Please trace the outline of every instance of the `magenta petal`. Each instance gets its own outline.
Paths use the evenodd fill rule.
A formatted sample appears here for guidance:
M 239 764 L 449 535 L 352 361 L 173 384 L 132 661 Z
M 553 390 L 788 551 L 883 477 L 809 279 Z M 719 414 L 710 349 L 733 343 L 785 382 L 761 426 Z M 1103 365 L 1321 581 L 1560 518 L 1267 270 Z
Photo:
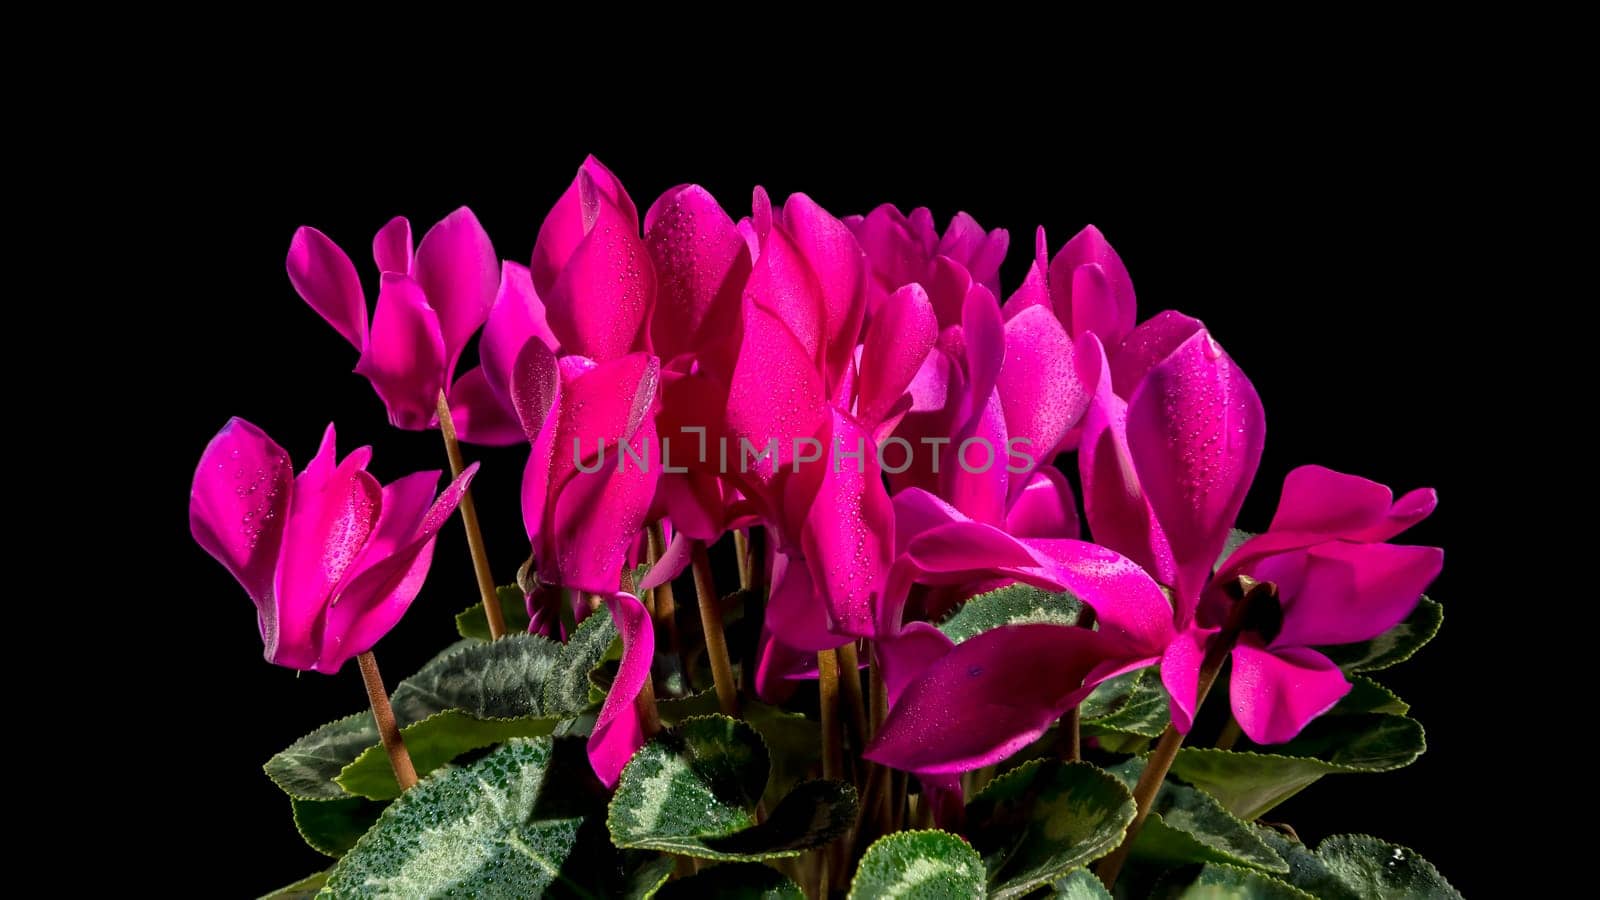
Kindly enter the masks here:
M 676 578 L 687 568 L 692 560 L 693 539 L 685 534 L 680 533 L 674 535 L 656 563 L 639 586 L 641 592 L 651 590 Z
M 824 385 L 810 354 L 778 315 L 746 298 L 744 308 L 744 336 L 730 386 L 726 419 L 730 434 L 731 454 L 743 450 L 742 441 L 749 441 L 754 456 L 772 443 L 772 460 L 750 464 L 751 473 L 768 478 L 777 466 L 795 457 L 794 439 L 813 435 L 824 419 Z
M 1192 726 L 1197 704 L 1199 675 L 1208 643 L 1218 633 L 1218 629 L 1192 627 L 1175 635 L 1162 656 L 1160 676 L 1169 696 L 1172 723 L 1179 732 L 1187 734 Z
M 1079 538 L 1081 531 L 1077 513 L 1075 496 L 1065 476 L 1053 467 L 1046 466 L 1038 469 L 1030 475 L 1006 515 L 1005 530 L 1019 538 Z
M 1035 242 L 1035 261 L 1029 268 L 1022 283 L 1006 301 L 1003 311 L 1004 318 L 1008 321 L 1030 307 L 1041 306 L 1054 310 L 1049 290 L 1048 261 L 1045 230 L 1041 225 L 1036 231 Z
M 554 452 L 553 471 L 570 475 L 576 472 L 581 454 L 585 469 L 601 454 L 610 461 L 603 469 L 615 470 L 621 441 L 633 441 L 636 432 L 648 422 L 654 435 L 653 421 L 660 378 L 659 360 L 650 354 L 636 353 L 601 363 L 575 377 L 564 377 L 561 389 L 560 417 Z M 652 439 L 649 469 L 652 476 L 660 474 L 656 448 Z M 558 476 L 551 488 L 559 488 L 563 476 Z
M 882 665 L 884 684 L 889 706 L 894 707 L 907 688 L 923 676 L 933 664 L 948 654 L 955 646 L 952 640 L 931 623 L 919 621 L 910 623 L 891 637 L 880 639 L 875 646 L 877 664 Z
M 495 300 L 499 279 L 499 267 L 492 243 L 477 219 L 467 207 L 461 207 L 430 228 L 423 237 L 416 252 L 413 276 L 425 295 L 430 306 L 437 312 L 444 344 L 447 371 L 452 372 L 462 350 L 475 331 L 484 323 Z
M 766 613 L 766 626 L 778 640 L 790 648 L 811 653 L 834 648 L 847 640 L 837 635 L 824 596 L 818 592 L 806 560 L 780 552 L 775 555 L 772 572 L 772 585 Z
M 445 349 L 437 316 L 418 284 L 407 277 L 388 272 L 383 276 L 369 343 L 355 370 L 369 380 L 387 407 L 391 423 L 396 427 L 411 430 L 426 430 L 435 418 L 438 393 L 443 385 Z
M 992 525 L 1000 525 L 1005 521 L 1010 481 L 1007 431 L 1005 417 L 998 392 L 991 391 L 988 402 L 964 428 L 956 433 L 942 456 L 940 477 L 941 491 L 955 507 L 972 519 Z
M 711 367 L 725 378 L 732 365 L 731 357 L 740 323 L 740 293 L 749 274 L 749 255 L 734 223 L 709 192 L 697 185 L 684 185 L 664 193 L 647 212 L 644 240 L 657 275 L 657 306 L 650 325 L 654 349 L 667 364 L 684 354 L 713 355 Z
M 1396 502 L 1389 488 L 1377 482 L 1314 465 L 1293 469 L 1286 477 L 1277 510 L 1270 528 L 1274 532 L 1302 532 L 1367 542 L 1386 541 L 1430 515 L 1438 500 L 1432 489 L 1422 489 L 1409 493 Z
M 528 269 L 508 260 L 502 264 L 498 293 L 481 338 L 479 350 L 483 370 L 490 389 L 510 407 L 512 375 L 518 355 L 530 338 L 535 338 L 552 350 L 557 350 L 559 345 L 547 322 L 544 304 L 534 290 Z
M 1298 648 L 1266 650 L 1246 639 L 1232 650 L 1232 672 L 1229 691 L 1234 716 L 1246 736 L 1259 745 L 1282 743 L 1294 738 L 1305 725 L 1331 708 L 1350 691 L 1351 685 L 1333 662 L 1316 651 Z
M 1106 657 L 1105 639 L 1095 631 L 1073 627 L 1039 624 L 1001 627 L 969 639 L 929 666 L 923 675 L 905 688 L 864 757 L 901 770 L 938 774 L 961 772 L 1000 761 L 1038 738 L 1073 703 L 1086 674 Z
M 1004 410 L 1007 439 L 1040 466 L 1048 466 L 1058 445 L 1069 430 L 1080 421 L 1090 402 L 1094 385 L 1080 379 L 1074 344 L 1058 321 L 1042 306 L 1018 313 L 1004 325 L 1005 360 L 998 377 L 998 389 Z M 1018 478 L 1012 480 L 1014 496 L 1026 479 Z M 1088 344 L 1084 345 L 1092 354 L 1099 351 Z
M 259 609 L 270 610 L 273 602 L 273 582 L 293 486 L 292 464 L 287 453 L 255 425 L 236 417 L 230 420 L 209 443 L 195 472 L 190 499 L 190 527 L 195 540 L 238 580 Z
M 547 299 L 548 321 L 564 352 L 575 353 L 602 361 L 625 355 L 642 345 L 655 296 L 655 270 L 636 227 L 621 209 L 601 197 L 585 200 L 594 203 L 592 221 L 586 222 L 586 231 L 550 289 L 539 293 Z M 587 185 L 588 174 L 580 173 L 580 181 Z
M 1130 559 L 1099 545 L 1075 540 L 1030 541 L 1035 553 L 1049 559 L 1048 571 L 1053 580 L 1095 610 L 1100 631 L 1136 649 L 1140 655 L 1159 653 L 1173 638 L 1173 610 L 1159 586 L 1144 569 Z
M 460 439 L 470 443 L 489 446 L 509 446 L 522 442 L 526 439 L 520 423 L 514 414 L 509 397 L 503 397 L 490 389 L 485 376 L 485 369 L 480 365 L 468 371 L 451 386 L 448 396 L 453 421 Z
M 909 284 L 897 290 L 885 299 L 867 328 L 862 355 L 867 364 L 861 375 L 856 413 L 863 422 L 874 423 L 882 421 L 903 395 L 924 364 L 937 336 L 937 324 L 927 293 L 918 284 Z
M 865 311 L 865 257 L 858 243 L 847 227 L 802 192 L 789 196 L 783 208 L 784 227 L 817 280 L 823 300 L 826 385 L 829 389 L 837 382 L 854 353 Z
M 372 248 L 374 260 L 380 273 L 389 272 L 405 275 L 411 274 L 413 259 L 413 240 L 409 222 L 404 216 L 397 216 L 384 225 L 375 235 Z
M 1006 341 L 1004 323 L 993 295 L 981 288 L 976 288 L 967 297 L 962 312 L 962 335 L 964 342 L 968 381 L 963 421 L 969 421 L 981 413 L 997 382 L 1006 356 Z
M 560 416 L 561 379 L 559 365 L 552 351 L 536 338 L 530 338 L 518 356 L 513 368 L 511 389 L 512 401 L 525 434 L 530 442 L 530 456 L 525 468 L 521 497 L 525 528 L 534 546 L 538 547 L 553 470 Z
M 1329 542 L 1290 556 L 1304 559 L 1298 589 L 1291 594 L 1279 589 L 1284 603 L 1283 627 L 1273 642 L 1273 648 L 1338 644 L 1371 639 L 1399 623 L 1415 608 L 1423 591 L 1437 577 L 1442 567 L 1443 552 L 1437 547 Z M 1255 568 L 1268 575 L 1280 557 L 1270 557 Z
M 1185 618 L 1209 578 L 1255 474 L 1263 447 L 1265 427 L 1261 401 L 1247 378 L 1206 331 L 1195 334 L 1150 371 L 1130 401 L 1127 416 L 1127 440 L 1140 483 L 1171 548 L 1177 571 L 1177 588 Z
M 1049 282 L 1053 304 L 1058 316 L 1075 338 L 1089 331 L 1096 334 L 1107 347 L 1117 347 L 1135 326 L 1136 304 L 1132 282 L 1122 261 L 1098 229 L 1091 225 L 1083 229 L 1068 242 L 1050 263 Z
M 638 599 L 628 593 L 609 593 L 604 599 L 622 640 L 622 658 L 618 672 L 601 708 L 587 745 L 590 762 L 596 774 L 608 788 L 614 785 L 633 754 L 644 744 L 645 740 L 634 703 L 649 676 L 654 652 L 654 633 L 650 616 Z
M 358 350 L 364 350 L 367 342 L 368 316 L 366 304 L 356 271 L 348 256 L 327 236 L 315 228 L 301 227 L 294 233 L 286 261 L 286 267 L 291 284 L 304 300 Z
M 894 543 L 894 508 L 884 487 L 868 430 L 844 413 L 833 410 L 832 451 L 820 464 L 825 470 L 800 536 L 807 563 L 838 630 L 850 635 L 867 636 L 873 634 L 872 598 L 892 560 Z
M 598 204 L 604 200 L 617 209 L 632 232 L 638 232 L 636 208 L 617 177 L 592 156 L 588 156 L 574 178 L 541 225 L 534 248 L 530 270 L 536 290 L 542 295 L 547 295 L 572 253 L 592 227 Z
M 1120 346 L 1106 345 L 1112 351 L 1110 368 L 1114 389 L 1118 396 L 1129 398 L 1150 369 L 1169 355 L 1204 326 L 1200 321 L 1173 310 L 1165 310 L 1135 327 Z
M 615 445 L 597 472 L 577 472 L 557 487 L 547 524 L 550 530 L 541 534 L 543 549 L 538 551 L 539 578 L 581 591 L 605 593 L 616 589 L 630 544 L 643 525 L 656 489 L 660 465 L 649 463 L 648 471 L 630 459 L 619 456 Z M 646 448 L 656 446 L 654 421 L 646 418 L 628 440 L 638 457 L 643 460 Z M 558 448 L 557 453 L 571 452 Z
M 934 251 L 938 255 L 953 259 L 969 270 L 974 280 L 982 284 L 998 297 L 1000 269 L 1009 246 L 1009 233 L 1004 229 L 998 228 L 986 233 L 980 224 L 965 212 L 958 212 L 952 219 Z

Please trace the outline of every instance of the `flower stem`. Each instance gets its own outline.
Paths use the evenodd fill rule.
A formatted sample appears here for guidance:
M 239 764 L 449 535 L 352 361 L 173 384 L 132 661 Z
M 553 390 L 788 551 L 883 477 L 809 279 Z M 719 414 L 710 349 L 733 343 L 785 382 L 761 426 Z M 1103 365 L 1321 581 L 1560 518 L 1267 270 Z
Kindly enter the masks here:
M 1214 745 L 1216 749 L 1231 750 L 1242 735 L 1242 730 L 1236 718 L 1230 714 L 1227 722 L 1224 726 Z
M 388 755 L 398 784 L 403 792 L 417 785 L 418 778 L 395 719 L 383 681 L 372 651 L 359 654 L 357 659 L 381 741 Z
M 692 565 L 707 654 L 711 666 L 720 708 L 723 714 L 733 717 L 738 715 L 737 685 L 733 675 L 723 623 L 722 613 L 715 589 L 708 554 L 704 543 L 696 541 L 692 548 Z
M 840 682 L 842 693 L 850 715 L 849 723 L 852 728 L 853 747 L 859 751 L 864 746 L 868 736 L 867 725 L 867 711 L 860 678 L 859 659 L 856 644 L 852 641 L 837 648 Z
M 735 554 L 741 590 L 748 590 L 752 585 L 751 575 L 749 542 L 745 531 L 740 529 L 733 529 Z
M 1080 707 L 1075 705 L 1061 719 L 1062 738 L 1061 749 L 1061 755 L 1063 759 L 1070 762 L 1081 760 Z
M 463 491 L 459 507 L 465 529 L 479 589 L 492 640 L 505 635 L 506 628 L 502 610 L 499 605 L 473 498 L 469 490 Z M 437 403 L 437 414 L 452 472 L 452 477 L 459 477 L 465 466 L 445 392 L 440 391 Z
M 818 652 L 820 710 L 823 747 L 822 759 L 823 777 L 827 779 L 841 778 L 843 766 L 843 752 L 840 716 L 840 675 L 838 655 L 833 649 Z
M 1117 849 L 1100 861 L 1095 871 L 1107 890 L 1111 890 L 1149 813 L 1154 800 L 1186 736 L 1169 723 L 1155 747 L 1147 757 L 1145 766 L 1133 792 L 1136 805 L 1136 814 Z M 1200 668 L 1195 704 L 1196 715 L 1235 644 L 1254 604 L 1269 599 L 1276 603 L 1276 586 L 1266 582 L 1259 583 L 1242 575 L 1237 584 L 1228 586 L 1238 593 L 1226 623 L 1211 641 Z

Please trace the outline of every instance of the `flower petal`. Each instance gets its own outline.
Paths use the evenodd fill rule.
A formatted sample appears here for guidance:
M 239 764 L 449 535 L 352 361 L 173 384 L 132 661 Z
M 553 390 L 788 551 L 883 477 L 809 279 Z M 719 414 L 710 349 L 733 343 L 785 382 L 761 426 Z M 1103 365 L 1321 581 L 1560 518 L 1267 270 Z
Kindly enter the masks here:
M 511 408 L 511 379 L 518 355 L 530 338 L 536 338 L 554 352 L 560 347 L 546 320 L 546 312 L 542 301 L 534 290 L 529 272 L 525 267 L 506 260 L 502 265 L 498 293 L 483 332 L 479 349 L 484 375 L 490 389 Z
M 1269 530 L 1275 532 L 1305 532 L 1356 541 L 1373 542 L 1388 540 L 1430 515 L 1437 502 L 1437 495 L 1430 489 L 1420 489 L 1409 493 L 1396 502 L 1389 488 L 1377 482 L 1314 465 L 1293 469 L 1286 477 L 1277 510 Z
M 364 350 L 367 342 L 368 316 L 366 304 L 356 271 L 348 256 L 335 243 L 319 230 L 305 226 L 298 229 L 293 236 L 286 261 L 286 269 L 292 285 L 304 300 L 359 351 Z
M 603 200 L 618 210 L 631 232 L 639 231 L 636 208 L 618 178 L 595 158 L 588 156 L 572 181 L 542 223 L 535 243 L 530 270 L 536 291 L 542 296 L 547 296 L 568 259 L 590 230 L 595 219 L 597 206 Z
M 548 321 L 564 352 L 580 354 L 602 362 L 632 352 L 644 344 L 655 295 L 655 271 L 644 243 L 640 238 L 636 219 L 603 195 L 586 170 L 579 173 L 579 186 L 585 208 L 585 231 L 549 290 L 538 290 L 547 299 Z
M 847 640 L 837 634 L 824 595 L 819 593 L 806 560 L 780 551 L 774 558 L 771 590 L 767 605 L 765 624 L 775 638 L 792 649 L 812 653 L 836 647 Z
M 921 286 L 913 283 L 900 288 L 886 298 L 867 327 L 862 354 L 867 363 L 859 380 L 856 414 L 864 423 L 875 424 L 886 418 L 922 368 L 937 337 L 937 324 L 928 296 Z
M 1120 397 L 1129 398 L 1151 368 L 1164 359 L 1196 333 L 1205 327 L 1200 321 L 1173 310 L 1165 310 L 1138 325 L 1119 346 L 1107 345 L 1111 353 L 1110 370 L 1115 391 Z
M 1127 439 L 1140 484 L 1170 545 L 1177 570 L 1177 590 L 1185 617 L 1193 607 L 1218 558 L 1256 472 L 1263 446 L 1265 426 L 1261 402 L 1250 382 L 1210 335 L 1203 331 L 1191 337 L 1148 373 L 1128 405 Z
M 867 636 L 874 634 L 872 600 L 891 562 L 894 543 L 894 509 L 884 487 L 868 429 L 844 413 L 832 408 L 831 450 L 819 464 L 825 469 L 801 533 L 801 545 L 813 578 L 830 613 L 836 629 L 848 635 Z
M 613 446 L 612 452 L 596 472 L 577 471 L 555 488 L 553 503 L 547 502 L 546 530 L 542 532 L 537 562 L 540 579 L 580 591 L 605 593 L 616 590 L 631 542 L 643 526 L 653 498 L 660 472 L 653 462 L 642 467 Z M 627 439 L 638 459 L 645 459 L 646 448 L 656 446 L 655 422 L 647 418 Z
M 213 437 L 202 455 L 192 483 L 189 512 L 191 533 L 203 549 L 229 570 L 260 610 L 272 607 L 273 581 L 293 487 L 292 465 L 288 453 L 256 426 L 235 416 Z
M 435 419 L 438 393 L 443 386 L 445 348 L 437 316 L 419 285 L 409 277 L 387 272 L 383 277 L 369 341 L 355 370 L 369 380 L 387 408 L 391 425 L 408 430 L 427 430 Z
M 725 379 L 731 370 L 740 323 L 740 294 L 750 273 L 750 257 L 733 221 L 709 192 L 697 185 L 684 185 L 665 192 L 646 213 L 644 238 L 657 278 L 656 312 L 652 315 L 651 334 L 654 350 L 669 365 L 680 356 L 690 354 L 702 359 Z
M 490 239 L 470 209 L 462 206 L 431 227 L 421 240 L 416 253 L 413 277 L 427 298 L 427 302 L 437 313 L 444 344 L 447 376 L 454 371 L 456 362 L 469 339 L 485 321 L 495 301 L 499 278 L 499 265 Z
M 605 603 L 622 640 L 622 658 L 618 672 L 601 708 L 587 745 L 591 765 L 599 779 L 609 788 L 614 785 L 630 758 L 646 742 L 634 704 L 649 675 L 654 652 L 654 633 L 651 618 L 639 599 L 630 594 L 617 592 L 605 595 Z
M 520 423 L 514 413 L 509 396 L 503 397 L 490 389 L 486 379 L 486 371 L 481 365 L 468 371 L 451 386 L 448 396 L 452 417 L 460 440 L 475 444 L 490 446 L 508 446 L 520 443 L 526 439 Z
M 383 226 L 374 237 L 372 249 L 374 259 L 380 273 L 391 272 L 403 275 L 410 275 L 413 263 L 413 242 L 411 229 L 408 219 L 402 216 L 396 216 Z
M 1298 648 L 1266 650 L 1245 639 L 1232 650 L 1232 672 L 1229 690 L 1234 716 L 1246 736 L 1259 745 L 1283 743 L 1298 735 L 1305 725 L 1331 708 L 1350 691 L 1351 685 L 1333 662 L 1316 651 Z
M 1004 327 L 1005 360 L 996 382 L 1004 411 L 1007 439 L 1042 466 L 1049 466 L 1055 448 L 1070 429 L 1080 421 L 1088 406 L 1095 386 L 1080 379 L 1074 344 L 1058 321 L 1044 307 L 1034 307 L 1013 317 Z M 1026 478 L 1013 478 L 1012 495 L 1019 493 Z M 1086 343 L 1090 353 L 1098 353 L 1098 349 Z
M 1198 704 L 1198 685 L 1200 671 L 1208 645 L 1219 629 L 1191 627 L 1176 634 L 1165 650 L 1161 660 L 1160 676 L 1169 697 L 1172 723 L 1179 732 L 1186 734 L 1191 729 Z
M 1019 538 L 1078 538 L 1081 533 L 1074 494 L 1070 484 L 1061 472 L 1047 465 L 1034 471 L 1006 514 L 1005 530 Z
M 1132 282 L 1119 256 L 1096 227 L 1090 225 L 1071 238 L 1050 263 L 1049 282 L 1053 305 L 1059 318 L 1075 338 L 1086 332 L 1095 333 L 1106 347 L 1117 347 L 1134 327 L 1136 320 L 1136 302 Z
M 1298 553 L 1269 557 L 1252 568 L 1257 574 L 1278 582 L 1283 604 L 1283 625 L 1272 644 L 1273 648 L 1338 644 L 1372 639 L 1402 621 L 1416 606 L 1424 589 L 1437 577 L 1442 567 L 1443 553 L 1439 548 L 1401 545 L 1328 542 Z
M 830 390 L 842 378 L 857 345 L 866 306 L 865 277 L 865 257 L 857 241 L 846 226 L 803 193 L 795 193 L 788 198 L 783 209 L 784 228 L 815 277 L 821 292 L 824 319 L 823 338 L 825 358 L 826 387 Z

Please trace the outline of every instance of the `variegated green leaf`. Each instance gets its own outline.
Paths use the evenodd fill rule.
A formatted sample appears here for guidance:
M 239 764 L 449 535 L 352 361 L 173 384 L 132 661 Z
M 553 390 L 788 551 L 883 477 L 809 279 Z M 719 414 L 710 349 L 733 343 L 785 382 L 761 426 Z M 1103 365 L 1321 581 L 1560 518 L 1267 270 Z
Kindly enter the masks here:
M 1158 881 L 1151 893 L 1152 900 L 1257 900 L 1316 900 L 1312 896 L 1275 877 L 1240 867 L 1217 863 L 1210 863 L 1198 868 L 1188 867 L 1172 871 Z
M 1021 584 L 1014 584 L 972 598 L 938 627 L 954 642 L 959 643 L 986 631 L 1006 625 L 1040 623 L 1076 625 L 1084 605 L 1069 594 L 1048 592 Z
M 1415 897 L 1460 899 L 1461 895 L 1430 862 L 1409 849 L 1368 835 L 1352 834 L 1329 836 L 1314 851 L 1272 829 L 1261 828 L 1262 836 L 1290 864 L 1290 871 L 1282 879 L 1323 900 L 1363 900 L 1370 897 Z
M 325 884 L 331 870 L 314 874 L 263 896 L 260 900 L 308 900 L 317 896 Z
M 370 712 L 362 712 L 335 721 L 314 730 L 268 760 L 264 769 L 269 778 L 291 798 L 306 800 L 338 800 L 350 796 L 334 782 L 342 768 L 379 740 L 377 729 Z
M 586 619 L 561 648 L 556 665 L 545 681 L 542 700 L 545 714 L 573 715 L 591 706 L 590 673 L 620 647 L 620 638 L 611 616 L 603 609 Z
M 347 852 L 380 816 L 385 804 L 357 797 L 349 797 L 335 800 L 313 800 L 291 799 L 293 818 L 296 828 L 308 845 L 317 851 L 336 858 Z
M 516 584 L 496 587 L 496 597 L 502 612 L 507 634 L 519 634 L 527 632 L 530 620 L 522 590 Z M 489 642 L 491 637 L 483 603 L 480 601 L 455 616 L 458 633 L 464 638 Z
M 542 810 L 563 784 L 546 782 L 554 746 L 548 737 L 530 740 L 516 739 L 469 766 L 438 771 L 393 803 L 364 837 L 339 861 L 324 892 L 333 897 L 430 897 L 434 896 L 537 897 L 558 878 L 563 862 L 577 840 L 582 818 L 545 815 Z
M 452 708 L 402 728 L 402 737 L 418 775 L 423 776 L 468 751 L 490 746 L 515 737 L 537 737 L 551 734 L 560 720 L 554 716 L 541 717 L 533 716 L 514 719 L 479 719 Z M 377 800 L 393 799 L 401 794 L 386 750 L 380 744 L 368 748 L 341 771 L 336 782 L 350 794 Z
M 1112 900 L 1111 895 L 1105 888 L 1099 878 L 1087 869 L 1079 869 L 1058 880 L 1053 883 L 1051 897 L 1061 900 Z
M 660 900 L 700 900 L 705 897 L 720 900 L 805 900 L 805 894 L 794 881 L 769 866 L 752 862 L 723 863 L 689 877 L 669 882 L 655 895 Z
M 1169 781 L 1163 783 L 1154 800 L 1150 813 L 1133 845 L 1132 854 L 1136 859 L 1171 864 L 1214 862 L 1247 866 L 1274 872 L 1287 871 L 1287 865 L 1261 838 L 1252 826 L 1231 814 L 1215 799 L 1199 790 Z M 1131 789 L 1136 784 L 1144 766 L 1144 759 L 1133 759 L 1109 769 Z
M 1158 667 L 1147 667 L 1115 677 L 1099 685 L 1080 706 L 1080 727 L 1084 735 L 1093 736 L 1108 734 L 1136 735 L 1147 738 L 1158 737 L 1170 722 L 1169 698 L 1161 682 Z
M 853 879 L 849 895 L 850 900 L 878 900 L 883 897 L 898 900 L 968 900 L 985 896 L 985 870 L 983 861 L 974 849 L 958 836 L 942 831 L 904 831 L 888 835 L 870 846 L 863 857 Z

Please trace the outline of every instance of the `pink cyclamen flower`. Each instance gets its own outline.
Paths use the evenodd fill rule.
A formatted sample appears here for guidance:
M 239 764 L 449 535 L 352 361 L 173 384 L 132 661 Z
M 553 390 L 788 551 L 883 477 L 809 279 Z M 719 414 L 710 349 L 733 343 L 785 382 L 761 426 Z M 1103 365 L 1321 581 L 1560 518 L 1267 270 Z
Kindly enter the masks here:
M 371 649 L 400 619 L 422 586 L 430 566 L 436 533 L 456 507 L 477 469 L 474 463 L 435 498 L 439 471 L 418 472 L 383 487 L 365 468 L 372 450 L 362 446 L 341 460 L 336 459 L 334 426 L 329 424 L 315 458 L 295 477 L 289 455 L 258 427 L 235 417 L 213 438 L 201 458 L 191 490 L 190 525 L 196 541 L 232 573 L 256 605 L 266 660 L 291 668 L 333 673 L 347 660 Z
M 1430 515 L 1438 500 L 1433 489 L 1417 489 L 1396 500 L 1387 486 L 1317 466 L 1303 466 L 1288 473 L 1270 530 L 1246 541 L 1218 568 L 1218 584 L 1242 575 L 1276 585 L 1282 620 L 1270 618 L 1265 628 L 1245 632 L 1233 650 L 1229 693 L 1235 718 L 1246 735 L 1257 744 L 1281 743 L 1297 735 L 1307 723 L 1332 707 L 1351 687 L 1342 670 L 1314 647 L 1369 640 L 1393 627 L 1410 614 L 1442 568 L 1443 552 L 1440 548 L 1389 544 L 1385 542 Z M 1214 591 L 1199 615 L 1203 624 L 1214 625 L 1227 615 L 1226 600 Z
M 366 377 L 385 404 L 393 426 L 411 431 L 435 427 L 439 391 L 447 393 L 459 433 L 467 440 L 482 443 L 512 443 L 519 437 L 513 421 L 496 401 L 481 369 L 474 369 L 458 381 L 454 374 L 463 349 L 491 312 L 500 282 L 500 270 L 491 241 L 472 212 L 463 206 L 430 228 L 413 254 L 410 224 L 403 216 L 389 221 L 373 240 L 373 257 L 381 274 L 376 307 L 369 327 L 367 302 L 355 267 L 345 252 L 317 228 L 301 227 L 293 236 L 286 262 L 289 279 L 301 297 L 361 353 L 355 372 Z
M 957 212 L 942 235 L 938 232 L 932 212 L 923 206 L 907 215 L 891 204 L 883 204 L 864 216 L 849 216 L 842 220 L 854 234 L 867 256 L 876 287 L 872 307 L 875 312 L 878 299 L 909 283 L 928 284 L 936 258 L 942 257 L 960 266 L 993 294 L 999 294 L 999 271 L 1009 246 L 1009 233 L 1001 227 L 988 232 L 965 212 Z

